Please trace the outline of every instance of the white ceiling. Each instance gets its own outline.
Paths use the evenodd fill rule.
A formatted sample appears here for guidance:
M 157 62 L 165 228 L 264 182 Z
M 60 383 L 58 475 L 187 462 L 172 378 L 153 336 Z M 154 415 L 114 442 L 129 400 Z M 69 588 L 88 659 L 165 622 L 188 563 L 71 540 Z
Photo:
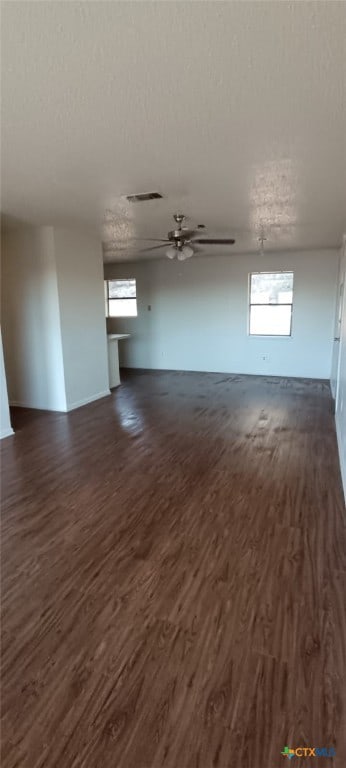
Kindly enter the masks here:
M 99 228 L 107 211 L 102 238 L 116 240 L 117 248 L 106 256 L 109 261 L 135 258 L 143 244 L 133 238 L 165 237 L 172 224 L 172 215 L 178 208 L 191 217 L 192 222 L 207 224 L 209 234 L 234 235 L 238 243 L 221 251 L 227 253 L 255 250 L 262 226 L 270 249 L 337 247 L 346 228 L 346 2 L 191 2 L 2 2 L 2 208 L 5 223 L 74 224 Z M 121 198 L 125 194 L 157 190 L 165 197 L 160 201 L 129 205 Z

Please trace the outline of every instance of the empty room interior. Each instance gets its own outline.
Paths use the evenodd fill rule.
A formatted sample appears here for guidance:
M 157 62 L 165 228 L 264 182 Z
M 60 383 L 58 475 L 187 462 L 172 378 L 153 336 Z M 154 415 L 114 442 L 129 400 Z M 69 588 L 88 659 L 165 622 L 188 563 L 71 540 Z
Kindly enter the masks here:
M 346 220 L 346 1 L 189 0 L 59 1 L 1 0 L 1 768 L 275 768 L 316 764 L 324 768 L 346 768 Z

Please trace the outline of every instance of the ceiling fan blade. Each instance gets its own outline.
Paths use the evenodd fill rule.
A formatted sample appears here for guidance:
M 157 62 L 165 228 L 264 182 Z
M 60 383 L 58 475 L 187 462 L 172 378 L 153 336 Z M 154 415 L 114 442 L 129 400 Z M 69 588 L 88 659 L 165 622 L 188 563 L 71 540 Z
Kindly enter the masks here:
M 147 241 L 154 242 L 161 242 L 163 243 L 170 242 L 170 240 L 166 238 L 167 239 L 155 238 L 143 238 L 137 237 L 139 238 L 130 238 L 133 240 Z
M 192 239 L 192 243 L 196 243 L 202 245 L 210 244 L 221 245 L 232 245 L 235 243 L 235 239 L 231 238 L 225 239 L 220 238 L 216 239 L 203 238 L 203 239 L 198 238 L 193 240 Z
M 162 248 L 165 246 L 166 241 L 158 245 L 143 249 L 141 249 L 137 252 L 142 253 L 143 253 L 151 251 Z

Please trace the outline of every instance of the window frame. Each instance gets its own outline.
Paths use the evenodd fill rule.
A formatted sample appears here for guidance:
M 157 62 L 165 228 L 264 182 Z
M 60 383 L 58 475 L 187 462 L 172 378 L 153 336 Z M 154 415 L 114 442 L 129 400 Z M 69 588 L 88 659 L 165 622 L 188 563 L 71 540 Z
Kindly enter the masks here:
M 133 318 L 138 316 L 137 293 L 137 279 L 133 277 L 131 278 L 109 278 L 105 279 L 106 288 L 105 292 L 106 314 L 106 318 Z M 131 297 L 109 297 L 109 286 L 110 282 L 130 281 L 130 280 L 134 281 L 135 285 L 135 296 Z M 110 315 L 110 301 L 123 301 L 125 300 L 130 300 L 135 302 L 136 314 L 130 315 Z
M 252 338 L 258 338 L 260 337 L 269 338 L 292 339 L 293 311 L 293 300 L 294 278 L 294 270 L 290 269 L 282 269 L 280 270 L 258 270 L 249 272 L 248 281 L 248 336 Z M 282 302 L 274 304 L 269 302 L 267 303 L 251 302 L 251 279 L 253 275 L 267 275 L 292 274 L 292 302 Z M 288 334 L 280 333 L 252 333 L 250 329 L 251 321 L 251 306 L 291 306 L 290 319 L 290 328 Z

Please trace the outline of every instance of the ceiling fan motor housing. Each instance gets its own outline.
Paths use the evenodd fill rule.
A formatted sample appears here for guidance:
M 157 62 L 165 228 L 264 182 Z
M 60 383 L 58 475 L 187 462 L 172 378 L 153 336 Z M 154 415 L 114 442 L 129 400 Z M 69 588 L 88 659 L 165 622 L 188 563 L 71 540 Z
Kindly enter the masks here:
M 168 239 L 172 241 L 176 241 L 180 240 L 183 242 L 186 240 L 191 238 L 194 233 L 192 230 L 184 229 L 176 229 L 178 230 L 173 230 L 169 232 L 168 233 Z

